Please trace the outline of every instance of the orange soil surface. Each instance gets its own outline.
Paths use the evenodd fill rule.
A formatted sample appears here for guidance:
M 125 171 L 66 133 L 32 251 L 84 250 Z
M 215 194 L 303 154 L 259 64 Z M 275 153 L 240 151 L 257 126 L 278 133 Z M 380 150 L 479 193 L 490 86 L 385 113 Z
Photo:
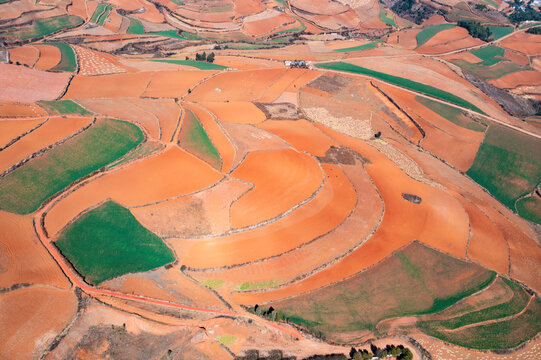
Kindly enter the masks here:
M 266 89 L 270 86 L 286 72 L 286 69 L 270 69 L 249 71 L 229 72 L 222 73 L 208 80 L 194 89 L 187 97 L 189 101 L 253 101 L 262 96 Z
M 290 103 L 296 105 L 294 106 L 298 106 L 298 96 L 297 92 L 283 92 L 275 101 L 274 99 L 274 103 Z
M 250 189 L 250 185 L 232 178 L 228 178 L 210 188 L 191 195 L 185 196 L 153 205 L 130 209 L 141 224 L 161 237 L 167 238 L 176 237 L 187 237 L 211 234 L 215 235 L 222 234 L 230 230 L 230 217 L 229 210 L 232 203 Z
M 297 92 L 300 88 L 313 80 L 322 74 L 324 72 L 316 71 L 318 70 L 314 70 L 306 72 L 296 79 L 285 91 L 292 92 Z
M 232 102 L 204 102 L 200 104 L 210 111 L 221 121 L 242 124 L 256 124 L 266 120 L 265 114 L 251 102 L 236 101 Z
M 46 119 L 43 118 L 36 119 L 26 119 L 8 120 L 4 120 L 0 119 L 0 148 L 8 144 L 12 140 L 35 127 L 41 123 Z
M 79 75 L 88 76 L 121 73 L 127 72 L 123 66 L 106 55 L 80 46 L 73 46 L 73 47 L 77 54 L 79 65 Z
M 279 256 L 255 263 L 229 269 L 218 270 L 209 274 L 213 277 L 239 283 L 248 282 L 257 282 L 280 279 L 284 281 L 291 280 L 303 274 L 307 274 L 317 268 L 332 261 L 338 256 L 345 253 L 363 241 L 378 225 L 378 220 L 382 217 L 383 204 L 364 169 L 358 163 L 354 165 L 339 165 L 353 186 L 357 194 L 357 202 L 355 207 L 346 219 L 330 232 L 315 238 L 309 243 L 295 250 Z M 341 211 L 343 201 L 349 203 L 352 199 L 342 200 L 330 197 L 330 192 L 327 199 L 332 203 L 332 207 L 326 207 L 325 210 L 330 212 Z M 242 294 L 233 294 L 233 301 L 241 303 Z M 209 276 L 207 272 L 197 276 Z M 331 175 L 329 179 L 334 179 Z
M 75 15 L 81 17 L 82 19 L 86 19 L 87 17 L 87 13 L 85 3 L 87 2 L 84 0 L 72 0 L 71 6 L 67 6 L 67 13 L 70 15 Z
M 283 25 L 296 22 L 294 21 L 296 20 L 292 17 L 283 13 L 280 13 L 276 16 L 257 21 L 247 22 L 244 23 L 243 28 L 249 35 L 256 37 L 262 36 L 270 33 L 276 30 Z
M 152 80 L 144 92 L 143 96 L 150 97 L 178 97 L 182 96 L 190 89 L 199 82 L 215 73 L 215 71 L 178 71 L 176 72 L 162 72 L 154 73 Z
M 113 9 L 107 18 L 104 23 L 104 28 L 116 33 L 120 32 L 120 29 L 125 18 L 117 13 L 116 9 Z
M 0 100 L 25 103 L 32 103 L 41 100 L 52 100 L 56 99 L 61 95 L 69 81 L 71 74 L 67 73 L 55 73 L 36 70 L 27 68 L 23 66 L 19 66 L 7 64 L 0 64 L 0 78 L 2 82 L 0 89 Z
M 26 65 L 32 67 L 36 62 L 39 58 L 40 51 L 37 47 L 31 46 L 24 46 L 8 50 L 10 55 L 10 60 L 14 63 L 18 62 L 21 64 Z
M 72 292 L 47 288 L 30 288 L 13 291 L 0 296 L 0 315 L 3 325 L 0 329 L 0 336 L 2 340 L 0 347 L 0 356 L 6 359 L 32 359 L 37 358 L 63 329 L 75 315 L 77 310 L 77 298 Z
M 416 36 L 422 29 L 407 29 L 397 32 L 391 33 L 387 42 L 391 45 L 397 45 L 405 49 L 412 50 L 417 47 L 417 40 Z
M 173 100 L 168 100 L 140 99 L 136 98 L 132 99 L 106 99 L 83 99 L 77 100 L 81 105 L 93 112 L 107 116 L 135 123 L 144 128 L 151 137 L 158 140 L 162 139 L 169 142 L 176 126 L 180 112 L 179 108 Z
M 46 116 L 47 114 L 44 110 L 37 106 L 32 104 L 23 104 L 7 102 L 0 101 L 0 118 L 26 117 L 37 117 Z
M 179 8 L 175 10 L 175 13 L 189 19 L 196 19 L 200 21 L 209 22 L 216 22 L 221 23 L 230 22 L 235 15 L 234 11 L 214 12 L 206 12 L 196 11 L 191 9 L 185 8 Z
M 110 198 L 125 206 L 131 206 L 147 204 L 194 192 L 210 186 L 220 180 L 222 176 L 207 164 L 177 147 L 171 147 L 170 149 L 158 155 L 111 172 L 88 183 L 58 202 L 48 213 L 45 219 L 45 225 L 50 234 L 55 234 L 70 220 L 89 207 Z
M 447 193 L 411 179 L 394 164 L 373 148 L 359 141 L 317 125 L 342 144 L 356 150 L 372 162 L 365 166 L 385 202 L 385 213 L 381 224 L 375 234 L 341 261 L 299 282 L 281 289 L 262 293 L 247 294 L 242 300 L 244 304 L 260 303 L 293 295 L 336 282 L 365 269 L 382 260 L 397 249 L 414 240 L 418 240 L 447 253 L 463 258 L 466 256 L 466 246 L 468 238 L 468 218 L 460 204 Z M 400 194 L 404 192 L 422 197 L 422 204 L 413 204 L 403 199 Z
M 284 65 L 280 62 L 263 59 L 254 59 L 231 55 L 217 55 L 215 58 L 215 63 L 234 69 L 243 70 L 255 70 L 263 68 L 280 68 Z
M 522 65 L 529 65 L 530 63 L 528 56 L 518 52 L 507 50 L 505 50 L 504 56 L 505 58 L 510 60 L 517 64 Z
M 500 88 L 507 89 L 511 89 L 515 88 L 519 86 L 530 85 L 535 86 L 541 84 L 541 72 L 531 70 L 521 71 L 508 74 L 501 77 L 493 80 L 488 80 L 491 84 Z
M 182 263 L 194 268 L 209 268 L 239 264 L 266 258 L 283 253 L 307 242 L 330 231 L 343 222 L 354 208 L 356 200 L 355 192 L 348 180 L 336 165 L 321 164 L 326 174 L 324 185 L 320 192 L 309 202 L 286 216 L 265 226 L 246 231 L 208 239 L 170 241 L 172 246 L 177 250 L 177 254 L 182 254 Z
M 145 11 L 141 13 L 137 12 L 133 15 L 135 16 L 148 21 L 156 23 L 160 23 L 164 22 L 164 17 L 153 4 L 147 1 L 143 0 L 109 0 L 109 3 L 116 5 L 121 8 L 126 10 L 131 11 L 144 7 Z
M 509 248 L 507 242 L 501 233 L 484 213 L 477 207 L 473 204 L 460 196 L 456 196 L 469 215 L 471 236 L 468 251 L 468 256 L 471 260 L 496 271 L 502 274 L 508 273 L 509 269 Z
M 0 288 L 9 288 L 13 285 L 23 283 L 49 285 L 66 289 L 71 285 L 65 276 L 46 250 L 39 242 L 36 236 L 31 215 L 23 216 L 5 212 L 0 210 Z
M 35 63 L 34 68 L 41 70 L 48 70 L 52 68 L 58 64 L 61 60 L 61 55 L 60 51 L 56 46 L 48 45 L 36 45 L 34 46 L 40 50 L 40 56 L 37 62 Z
M 442 57 L 442 59 L 449 60 L 463 60 L 470 63 L 478 63 L 482 61 L 483 60 L 479 58 L 470 52 L 468 51 L 464 51 L 458 53 L 447 55 Z
M 466 29 L 457 26 L 453 28 L 441 31 L 435 35 L 419 48 L 415 51 L 422 53 L 429 54 L 436 54 L 448 52 L 460 49 L 483 44 L 484 42 L 478 39 L 471 37 Z
M 106 98 L 115 97 L 139 97 L 145 90 L 153 74 L 150 72 L 140 72 L 142 73 L 102 75 L 89 77 L 77 75 L 72 80 L 67 92 L 63 98 L 68 99 Z
M 7 148 L 0 152 L 0 172 L 2 172 L 38 151 L 67 137 L 71 135 L 91 122 L 93 118 L 85 117 L 73 117 L 69 118 L 57 117 L 52 117 L 44 124 L 34 131 L 25 136 Z
M 230 172 L 234 164 L 236 154 L 235 153 L 235 149 L 223 131 L 219 124 L 218 124 L 207 110 L 195 105 L 190 105 L 183 102 L 183 106 L 193 112 L 205 130 L 210 139 L 218 151 L 221 159 L 222 165 L 221 171 L 224 173 Z
M 229 136 L 236 149 L 235 167 L 239 164 L 249 152 L 263 150 L 274 150 L 287 148 L 288 146 L 282 139 L 263 130 L 254 126 L 243 124 L 237 124 L 224 122 L 222 126 Z
M 311 156 L 289 149 L 284 150 L 268 151 L 250 153 L 240 165 L 231 175 L 235 177 L 253 184 L 254 188 L 234 203 L 231 207 L 231 224 L 233 228 L 241 228 L 257 224 L 275 217 L 290 209 L 308 198 L 318 190 L 324 179 L 322 172 L 317 162 Z
M 269 120 L 259 125 L 259 127 L 276 135 L 288 143 L 294 148 L 299 151 L 311 153 L 311 155 L 324 157 L 327 150 L 332 146 L 337 146 L 337 143 L 335 142 L 305 119 L 295 121 L 289 120 Z
M 539 40 L 539 36 L 534 34 L 529 34 L 525 32 L 518 32 L 500 42 L 502 46 L 509 49 L 518 51 L 527 55 L 541 55 L 541 43 Z
M 264 103 L 269 103 L 274 101 L 299 78 L 309 71 L 304 69 L 288 69 L 279 79 L 266 89 L 262 96 L 257 101 Z
M 257 0 L 236 0 L 234 3 L 234 8 L 237 18 L 260 12 L 266 9 L 261 1 Z

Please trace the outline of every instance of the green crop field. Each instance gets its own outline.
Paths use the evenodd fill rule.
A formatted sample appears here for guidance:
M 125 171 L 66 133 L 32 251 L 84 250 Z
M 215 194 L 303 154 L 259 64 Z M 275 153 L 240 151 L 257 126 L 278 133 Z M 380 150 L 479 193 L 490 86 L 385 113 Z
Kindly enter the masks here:
M 381 21 L 394 27 L 396 27 L 397 26 L 393 18 L 388 15 L 385 8 L 380 4 L 379 5 L 380 9 L 379 16 L 380 21 Z
M 227 69 L 227 67 L 219 64 L 211 63 L 204 61 L 184 60 L 166 59 L 162 59 L 160 60 L 153 60 L 151 61 L 183 65 L 188 66 L 194 67 L 203 70 L 220 70 Z
M 508 74 L 519 71 L 527 70 L 530 68 L 527 66 L 522 66 L 518 65 L 513 62 L 505 60 L 504 61 L 500 61 L 490 67 L 483 65 L 483 62 L 473 64 L 463 60 L 459 59 L 455 60 L 450 61 L 464 70 L 482 79 L 488 80 L 492 79 L 496 79 Z
M 311 331 L 324 334 L 327 339 L 340 340 L 333 334 L 355 332 L 365 330 L 375 331 L 379 322 L 388 318 L 438 312 L 485 287 L 494 279 L 496 273 L 486 270 L 478 265 L 456 259 L 418 243 L 414 242 L 368 270 L 339 283 L 290 298 L 269 303 L 278 311 L 281 317 L 307 327 Z
M 75 181 L 101 168 L 125 154 L 144 139 L 144 135 L 137 126 L 123 121 L 107 119 L 98 122 L 85 131 L 48 151 L 43 155 L 28 162 L 0 179 L 0 209 L 19 214 L 28 214 L 36 211 L 43 202 Z
M 106 6 L 103 12 L 99 15 L 97 20 L 97 24 L 103 26 L 106 20 L 113 8 L 113 6 L 109 4 L 109 5 Z
M 278 34 L 288 33 L 297 32 L 303 32 L 306 28 L 305 24 L 301 21 L 297 19 L 297 21 L 299 24 L 299 26 L 294 28 L 283 30 L 275 33 Z
M 377 46 L 378 42 L 374 41 L 365 44 L 353 47 L 344 48 L 340 49 L 336 49 L 333 51 L 342 52 L 350 52 L 357 51 L 374 48 Z
M 520 199 L 516 203 L 516 208 L 519 215 L 526 219 L 541 225 L 541 198 L 537 195 L 532 195 L 532 196 Z
M 221 159 L 219 154 L 216 148 L 208 136 L 205 130 L 193 112 L 189 110 L 186 110 L 186 114 L 183 122 L 179 140 L 180 145 L 189 152 L 207 162 L 216 169 L 220 169 Z
M 165 145 L 158 141 L 151 140 L 147 140 L 147 141 L 143 143 L 139 146 L 133 149 L 124 156 L 116 161 L 108 165 L 108 168 L 112 168 L 123 164 L 152 154 L 160 151 L 164 149 Z
M 61 15 L 61 16 L 45 19 L 39 19 L 34 21 L 31 25 L 19 27 L 12 31 L 2 33 L 2 35 L 15 37 L 21 40 L 35 39 L 49 35 L 63 29 L 76 27 L 80 25 L 85 21 L 81 18 L 73 15 Z
M 144 28 L 142 24 L 139 20 L 129 17 L 130 24 L 127 30 L 127 34 L 144 35 L 152 35 L 161 36 L 179 39 L 183 39 L 190 40 L 175 30 L 169 30 L 154 32 L 145 32 Z M 184 34 L 184 32 L 181 33 Z
M 421 46 L 425 43 L 431 38 L 441 31 L 448 29 L 450 29 L 457 26 L 454 24 L 439 24 L 437 25 L 431 25 L 425 28 L 420 32 L 416 35 L 417 41 L 417 48 Z
M 415 100 L 424 106 L 448 120 L 458 126 L 471 130 L 479 132 L 483 132 L 486 130 L 486 126 L 472 120 L 464 115 L 462 111 L 446 104 L 442 103 L 420 96 L 416 96 Z
M 280 280 L 267 280 L 269 281 L 255 282 L 245 282 L 239 285 L 238 288 L 240 291 L 266 289 L 269 288 L 274 287 L 282 283 L 282 281 Z
M 501 38 L 513 32 L 513 27 L 509 26 L 508 27 L 498 26 L 488 26 L 489 30 L 492 32 L 494 40 L 500 39 Z
M 481 349 L 503 349 L 512 348 L 517 346 L 532 338 L 541 331 L 541 301 L 536 297 L 528 307 L 525 312 L 520 315 L 507 320 L 499 321 L 477 326 L 469 327 L 452 331 L 447 331 L 438 327 L 437 322 L 421 322 L 418 325 L 423 331 L 433 336 L 441 339 L 447 342 L 470 348 Z
M 503 60 L 505 51 L 504 49 L 495 45 L 492 45 L 481 48 L 470 51 L 473 55 L 483 60 L 479 65 L 489 66 L 493 65 Z
M 128 273 L 146 271 L 162 266 L 175 260 L 174 254 L 163 242 L 159 237 L 142 226 L 130 212 L 129 210 L 112 201 L 109 201 L 83 215 L 73 223 L 66 228 L 55 243 L 65 257 L 69 260 L 88 283 L 97 284 L 114 277 Z
M 484 112 L 472 104 L 465 100 L 443 90 L 411 80 L 391 75 L 368 69 L 351 64 L 342 62 L 330 63 L 318 64 L 317 66 L 321 68 L 343 71 L 360 74 L 367 75 L 412 90 L 461 106 L 475 111 L 484 114 Z
M 108 6 L 108 4 L 104 3 L 99 3 L 95 9 L 92 16 L 91 17 L 90 21 L 96 24 L 100 16 Z
M 50 70 L 56 71 L 60 71 L 75 72 L 77 71 L 77 60 L 75 52 L 72 47 L 67 44 L 63 43 L 42 43 L 45 45 L 49 45 L 57 47 L 61 53 L 61 59 L 60 63 Z
M 489 126 L 485 138 L 470 169 L 466 173 L 475 181 L 481 185 L 506 206 L 513 210 L 516 200 L 520 197 L 531 192 L 541 179 L 541 153 L 539 149 L 539 141 L 532 137 L 509 129 L 496 126 Z
M 76 103 L 71 100 L 57 100 L 47 101 L 43 100 L 36 103 L 42 108 L 50 115 L 74 114 L 83 115 L 87 115 L 91 114 L 91 113 Z

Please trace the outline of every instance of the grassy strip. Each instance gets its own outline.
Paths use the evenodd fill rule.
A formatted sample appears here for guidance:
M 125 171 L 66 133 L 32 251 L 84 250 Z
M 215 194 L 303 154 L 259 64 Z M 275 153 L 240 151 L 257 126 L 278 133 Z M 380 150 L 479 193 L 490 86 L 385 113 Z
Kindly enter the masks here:
M 208 136 L 208 135 L 196 116 L 191 110 L 186 110 L 186 114 L 183 123 L 179 141 L 181 146 L 191 153 L 207 162 L 216 169 L 220 169 L 221 159 L 218 151 Z
M 143 157 L 150 155 L 159 151 L 166 147 L 165 145 L 157 141 L 147 140 L 145 143 L 129 152 L 123 157 L 115 162 L 111 163 L 108 168 L 116 167 L 120 165 L 137 159 Z
M 541 153 L 539 149 L 539 141 L 534 138 L 507 128 L 496 126 L 490 126 L 473 163 L 467 174 L 475 181 L 484 187 L 503 204 L 513 210 L 516 200 L 522 196 L 531 192 L 541 179 Z
M 462 111 L 446 104 L 442 103 L 420 96 L 416 96 L 415 100 L 419 103 L 433 111 L 454 124 L 464 128 L 478 132 L 485 132 L 487 127 L 470 119 L 465 116 Z
M 528 220 L 536 223 L 541 225 L 541 197 L 534 195 L 518 200 L 516 203 L 516 208 L 520 216 Z
M 342 62 L 330 63 L 318 64 L 317 66 L 321 68 L 343 71 L 366 75 L 415 91 L 467 108 L 483 114 L 486 114 L 474 105 L 465 100 L 447 92 L 434 87 L 404 78 L 391 75 L 368 69 L 351 64 Z
M 305 24 L 301 21 L 297 19 L 299 26 L 295 28 L 283 30 L 278 32 L 276 32 L 276 34 L 280 34 L 296 32 L 303 32 L 306 28 Z
M 232 335 L 220 335 L 216 337 L 216 339 L 221 345 L 225 346 L 229 346 L 235 343 L 236 340 L 236 336 Z
M 113 8 L 113 6 L 108 4 L 102 14 L 99 15 L 97 22 L 97 24 L 103 26 L 106 20 Z
M 79 105 L 71 100 L 58 100 L 48 101 L 42 100 L 37 103 L 40 107 L 44 109 L 49 115 L 76 114 L 81 115 L 88 115 L 92 113 L 83 108 Z
M 222 279 L 206 279 L 201 282 L 204 286 L 214 290 L 218 289 L 223 285 L 225 281 Z
M 39 19 L 34 21 L 32 25 L 19 27 L 10 32 L 4 33 L 1 35 L 12 36 L 24 40 L 39 38 L 49 35 L 63 29 L 75 27 L 80 25 L 85 21 L 81 18 L 74 15 L 61 15 L 61 16 L 45 19 Z
M 376 47 L 378 43 L 377 41 L 373 41 L 365 44 L 353 47 L 344 48 L 340 49 L 336 49 L 333 51 L 342 52 L 350 52 L 364 50 L 374 48 Z
M 394 27 L 398 27 L 397 26 L 393 18 L 388 15 L 384 7 L 380 4 L 379 5 L 380 10 L 379 14 L 379 18 L 382 22 L 390 25 Z
M 523 314 L 512 319 L 479 326 L 471 327 L 461 330 L 450 332 L 444 330 L 438 327 L 436 322 L 420 322 L 416 325 L 426 333 L 450 343 L 469 348 L 480 349 L 506 349 L 515 347 L 534 337 L 541 329 L 541 302 L 537 297 L 530 305 Z
M 95 9 L 92 16 L 91 17 L 90 21 L 96 24 L 100 16 L 104 11 L 108 4 L 104 3 L 99 3 Z
M 207 62 L 203 61 L 185 60 L 162 59 L 158 60 L 153 60 L 151 61 L 159 62 L 183 65 L 194 67 L 203 70 L 220 70 L 227 69 L 227 67 L 222 65 Z
M 428 41 L 431 38 L 441 31 L 445 30 L 450 29 L 457 26 L 454 24 L 439 24 L 437 25 L 432 25 L 427 27 L 417 34 L 416 38 L 417 40 L 417 48 L 418 48 Z
M 264 289 L 272 287 L 279 285 L 283 281 L 279 280 L 267 280 L 269 281 L 255 282 L 247 282 L 243 283 L 238 287 L 240 291 L 253 290 L 260 289 Z
M 48 151 L 43 155 L 28 162 L 0 179 L 0 209 L 19 214 L 28 214 L 34 212 L 44 201 L 79 179 L 99 169 L 125 154 L 143 140 L 144 136 L 140 129 L 133 124 L 122 121 L 109 119 L 98 122 L 87 130 Z
M 109 201 L 83 215 L 66 229 L 55 243 L 65 257 L 69 259 L 80 274 L 91 284 L 97 284 L 114 277 L 133 272 L 147 271 L 162 266 L 175 260 L 174 254 L 163 242 L 160 238 L 142 226 L 130 212 L 129 210 L 114 202 Z
M 488 26 L 488 27 L 492 34 L 494 39 L 495 40 L 499 39 L 513 32 L 513 27 L 492 26 Z
M 179 39 L 183 39 L 190 40 L 182 34 L 185 33 L 180 34 L 175 30 L 169 30 L 154 32 L 145 32 L 144 28 L 142 24 L 139 20 L 129 17 L 130 24 L 127 30 L 127 34 L 144 35 L 152 35 L 161 36 Z
M 489 66 L 493 65 L 503 60 L 505 51 L 504 49 L 498 46 L 494 45 L 490 45 L 479 49 L 471 50 L 470 53 L 483 60 L 482 62 L 477 65 Z
M 478 77 L 486 80 L 495 79 L 499 78 L 505 75 L 515 72 L 529 69 L 529 66 L 521 66 L 513 62 L 509 61 L 501 61 L 489 67 L 485 66 L 482 62 L 477 64 L 475 63 L 473 64 L 463 60 L 459 59 L 455 60 L 451 60 L 451 62 L 466 71 L 473 74 Z
M 77 68 L 77 60 L 75 52 L 71 46 L 67 44 L 63 43 L 56 42 L 54 43 L 42 43 L 45 45 L 49 45 L 57 47 L 61 53 L 61 62 L 51 69 L 49 70 L 57 71 L 76 72 Z

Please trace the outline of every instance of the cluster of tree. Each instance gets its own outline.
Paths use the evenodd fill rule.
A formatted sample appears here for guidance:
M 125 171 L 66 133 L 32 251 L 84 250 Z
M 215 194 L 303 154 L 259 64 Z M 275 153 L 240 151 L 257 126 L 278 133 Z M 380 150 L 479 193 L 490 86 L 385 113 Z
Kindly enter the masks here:
M 206 52 L 201 53 L 203 54 L 197 53 L 196 52 L 195 60 L 198 61 L 206 61 L 213 64 L 215 56 L 214 52 L 211 52 L 211 53 L 207 55 Z M 189 58 L 190 57 L 186 56 L 186 60 L 189 60 Z
M 541 26 L 538 26 L 530 28 L 525 32 L 532 34 L 539 34 L 537 35 L 541 34 Z
M 423 3 L 412 0 L 400 0 L 391 7 L 391 10 L 400 16 L 413 21 L 418 25 L 422 23 L 424 19 L 428 18 L 433 14 L 435 9 Z
M 371 359 L 374 357 L 383 358 L 389 356 L 395 357 L 399 360 L 409 360 L 413 359 L 413 353 L 407 348 L 401 345 L 397 346 L 393 345 L 388 345 L 384 348 L 379 348 L 373 344 L 369 347 L 371 351 L 366 350 L 356 349 L 352 347 L 349 354 L 351 359 L 356 360 L 364 360 Z
M 509 20 L 513 23 L 519 23 L 525 21 L 541 21 L 541 11 L 533 9 L 529 4 L 528 6 L 524 7 L 521 6 L 516 8 L 514 12 L 508 16 Z
M 464 28 L 468 30 L 469 34 L 473 37 L 478 38 L 484 41 L 488 41 L 492 40 L 492 34 L 491 30 L 487 27 L 483 26 L 477 21 L 459 21 L 457 25 Z
M 266 311 L 262 308 L 257 304 L 256 304 L 253 309 L 253 310 L 257 315 L 266 317 L 273 321 L 274 321 L 281 320 L 277 318 L 278 314 L 278 312 L 271 305 Z
M 267 356 L 260 356 L 259 351 L 254 349 L 255 350 L 250 350 L 246 351 L 244 356 L 235 356 L 235 360 L 296 360 L 296 357 L 288 357 L 284 356 L 282 351 L 280 350 L 273 350 L 269 351 Z

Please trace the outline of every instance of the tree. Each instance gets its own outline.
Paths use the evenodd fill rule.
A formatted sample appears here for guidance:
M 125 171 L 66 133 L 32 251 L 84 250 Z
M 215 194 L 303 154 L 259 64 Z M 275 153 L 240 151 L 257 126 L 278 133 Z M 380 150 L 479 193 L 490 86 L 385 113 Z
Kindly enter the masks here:
M 214 52 L 211 52 L 207 57 L 207 62 L 212 63 L 213 63 L 215 56 Z
M 187 56 L 186 55 L 185 60 L 189 60 L 189 56 Z
M 201 61 L 205 61 L 207 58 L 206 52 L 203 52 L 202 56 L 201 54 Z
M 201 61 L 201 55 L 198 53 L 197 52 L 195 57 L 196 61 Z

